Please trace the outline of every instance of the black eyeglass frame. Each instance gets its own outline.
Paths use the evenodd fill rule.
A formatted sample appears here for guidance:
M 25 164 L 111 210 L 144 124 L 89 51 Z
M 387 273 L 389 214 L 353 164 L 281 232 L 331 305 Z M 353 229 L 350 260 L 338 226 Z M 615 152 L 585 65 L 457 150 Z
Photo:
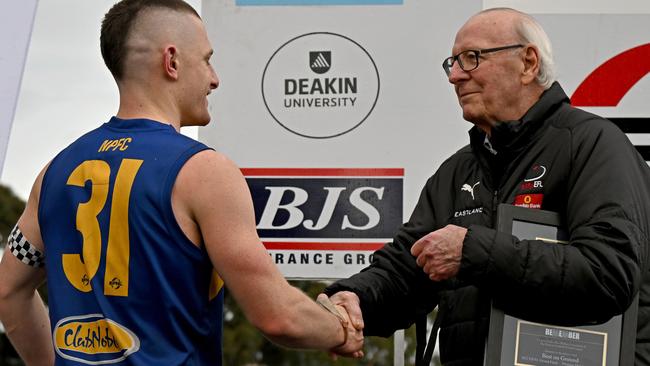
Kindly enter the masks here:
M 447 76 L 451 75 L 451 69 L 456 61 L 462 70 L 468 72 L 476 69 L 479 65 L 480 55 L 505 50 L 526 47 L 522 44 L 514 44 L 516 45 L 511 45 L 492 48 L 485 49 L 473 50 L 472 49 L 463 51 L 453 56 L 451 56 L 443 60 L 442 66 Z M 470 69 L 465 68 L 462 62 L 458 57 L 462 55 L 467 53 L 472 53 L 476 60 L 476 66 Z

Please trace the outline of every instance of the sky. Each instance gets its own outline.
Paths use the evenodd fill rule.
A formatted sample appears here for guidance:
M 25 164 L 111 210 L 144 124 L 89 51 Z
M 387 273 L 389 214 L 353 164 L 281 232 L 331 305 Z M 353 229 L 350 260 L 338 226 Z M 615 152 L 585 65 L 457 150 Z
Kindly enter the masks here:
M 42 168 L 60 151 L 82 134 L 100 125 L 116 113 L 118 106 L 118 91 L 113 79 L 103 63 L 99 47 L 100 22 L 103 16 L 116 1 L 112 0 L 40 0 L 38 6 L 18 100 L 4 166 L 0 179 L 0 183 L 8 186 L 21 198 L 26 200 L 34 180 Z M 182 132 L 196 138 L 197 128 L 184 128 Z M 200 12 L 201 0 L 189 0 L 188 2 Z

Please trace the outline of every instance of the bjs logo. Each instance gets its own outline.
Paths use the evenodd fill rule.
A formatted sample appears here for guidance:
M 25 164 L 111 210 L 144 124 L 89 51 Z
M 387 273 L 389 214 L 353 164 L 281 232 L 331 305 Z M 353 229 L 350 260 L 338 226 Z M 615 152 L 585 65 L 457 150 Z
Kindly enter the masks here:
M 253 197 L 258 234 L 262 238 L 390 238 L 402 222 L 403 169 L 300 169 L 251 168 L 241 170 L 245 176 Z

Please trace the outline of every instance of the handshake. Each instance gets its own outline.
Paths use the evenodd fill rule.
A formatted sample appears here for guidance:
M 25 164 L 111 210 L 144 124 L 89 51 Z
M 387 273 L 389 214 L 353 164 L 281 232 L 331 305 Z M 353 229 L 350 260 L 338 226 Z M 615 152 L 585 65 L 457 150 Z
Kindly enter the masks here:
M 442 281 L 453 277 L 458 273 L 462 252 L 463 241 L 467 231 L 466 228 L 453 225 L 449 225 L 426 235 L 415 242 L 411 249 L 411 253 L 415 259 L 417 264 L 432 281 Z M 363 348 L 364 338 L 363 334 L 364 324 L 359 297 L 354 292 L 346 291 L 335 292 L 330 298 L 322 292 L 316 300 L 320 305 L 339 319 L 346 333 L 343 342 L 329 350 L 333 357 L 340 356 L 356 358 L 363 358 Z
M 335 294 L 330 297 L 322 293 L 317 297 L 316 301 L 325 309 L 334 315 L 338 318 L 345 332 L 344 341 L 339 345 L 334 347 L 329 350 L 333 360 L 338 356 L 348 357 L 360 359 L 364 356 L 363 349 L 364 340 L 363 331 L 364 325 L 359 303 L 359 299 L 357 295 L 351 292 L 343 291 Z

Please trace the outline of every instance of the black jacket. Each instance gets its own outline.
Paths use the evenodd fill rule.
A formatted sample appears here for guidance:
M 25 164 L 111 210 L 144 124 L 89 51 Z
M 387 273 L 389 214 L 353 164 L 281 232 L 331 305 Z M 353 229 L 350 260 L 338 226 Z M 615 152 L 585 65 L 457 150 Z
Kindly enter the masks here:
M 571 106 L 562 88 L 556 82 L 520 120 L 501 123 L 494 128 L 490 140 L 494 155 L 485 145 L 485 134 L 475 127 L 470 130 L 470 144 L 450 157 L 427 182 L 411 217 L 398 231 L 393 241 L 375 253 L 373 263 L 360 273 L 335 283 L 326 290 L 329 295 L 342 290 L 354 291 L 360 297 L 366 335 L 388 336 L 398 329 L 409 327 L 416 319 L 439 305 L 441 311 L 440 356 L 444 365 L 481 365 L 488 326 L 489 307 L 491 298 L 507 312 L 535 321 L 569 325 L 588 322 L 602 322 L 625 310 L 640 290 L 636 359 L 636 365 L 650 365 L 650 287 L 648 238 L 650 231 L 650 169 L 622 132 L 609 121 Z M 519 204 L 560 213 L 570 232 L 570 245 L 552 245 L 534 240 L 523 240 L 495 230 L 496 209 L 499 203 Z M 460 269 L 456 278 L 441 282 L 431 282 L 410 253 L 410 247 L 421 236 L 452 223 L 469 229 L 464 240 Z

